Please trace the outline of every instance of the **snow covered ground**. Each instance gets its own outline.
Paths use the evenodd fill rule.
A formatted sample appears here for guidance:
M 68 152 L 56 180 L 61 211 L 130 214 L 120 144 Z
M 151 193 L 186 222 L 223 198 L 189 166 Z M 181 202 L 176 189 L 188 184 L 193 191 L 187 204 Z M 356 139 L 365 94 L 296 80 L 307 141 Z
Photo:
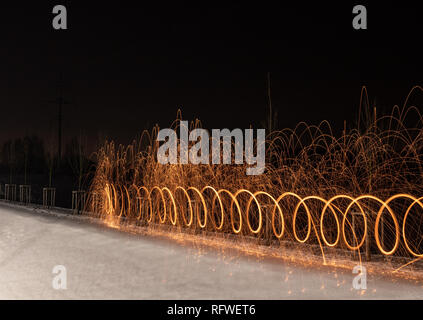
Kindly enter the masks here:
M 371 274 L 367 275 L 367 291 L 355 290 L 352 285 L 355 274 L 346 271 L 318 270 L 238 255 L 224 255 L 211 249 L 200 250 L 189 246 L 183 246 L 160 239 L 125 233 L 63 216 L 39 214 L 33 210 L 0 203 L 0 299 L 382 299 L 423 299 L 423 285 L 401 280 L 389 280 Z M 67 281 L 65 290 L 53 289 L 53 267 L 62 264 L 66 269 Z

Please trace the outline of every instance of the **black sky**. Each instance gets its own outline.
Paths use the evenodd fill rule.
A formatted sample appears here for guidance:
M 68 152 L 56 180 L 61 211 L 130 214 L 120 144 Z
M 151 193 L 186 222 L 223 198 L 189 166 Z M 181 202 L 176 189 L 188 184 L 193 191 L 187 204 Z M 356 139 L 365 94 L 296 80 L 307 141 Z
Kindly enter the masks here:
M 423 25 L 419 8 L 413 3 L 379 4 L 361 1 L 368 9 L 368 30 L 357 31 L 352 28 L 352 8 L 357 2 L 338 1 L 333 3 L 324 1 L 277 5 L 263 2 L 247 3 L 243 1 L 221 4 L 198 2 L 194 5 L 178 1 L 170 5 L 161 2 L 154 5 L 138 2 L 66 1 L 33 3 L 0 6 L 1 65 L 0 82 L 0 103 L 2 112 L 0 141 L 27 133 L 45 135 L 56 125 L 57 106 L 47 102 L 57 97 L 57 79 L 63 73 L 64 95 L 69 102 L 64 111 L 64 135 L 66 139 L 82 130 L 93 142 L 100 133 L 125 144 L 148 125 L 168 126 L 175 117 L 177 108 L 182 108 L 184 119 L 199 117 L 207 128 L 243 128 L 260 123 L 265 118 L 266 98 L 266 72 L 272 72 L 272 95 L 274 107 L 278 110 L 280 127 L 291 126 L 302 120 L 316 124 L 326 119 L 341 127 L 344 119 L 351 123 L 356 117 L 361 87 L 365 84 L 382 109 L 401 103 L 412 86 L 422 84 L 422 62 L 421 37 Z M 53 30 L 51 23 L 53 18 L 52 9 L 55 4 L 64 4 L 68 11 L 68 30 Z M 422 107 L 423 97 L 416 97 Z

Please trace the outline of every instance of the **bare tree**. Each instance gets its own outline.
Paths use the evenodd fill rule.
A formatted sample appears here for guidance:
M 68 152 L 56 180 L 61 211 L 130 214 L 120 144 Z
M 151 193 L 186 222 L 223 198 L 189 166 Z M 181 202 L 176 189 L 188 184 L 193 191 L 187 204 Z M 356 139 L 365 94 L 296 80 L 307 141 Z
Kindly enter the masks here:
M 84 181 L 83 181 L 88 169 L 89 164 L 87 152 L 87 140 L 85 136 L 80 132 L 79 136 L 73 138 L 67 146 L 66 155 L 67 160 L 76 178 L 78 189 L 80 191 L 82 190 Z
M 5 164 L 9 169 L 9 184 L 11 184 L 13 180 L 14 174 L 16 167 L 16 152 L 15 141 L 13 140 L 9 140 L 4 143 L 2 150 L 3 160 Z

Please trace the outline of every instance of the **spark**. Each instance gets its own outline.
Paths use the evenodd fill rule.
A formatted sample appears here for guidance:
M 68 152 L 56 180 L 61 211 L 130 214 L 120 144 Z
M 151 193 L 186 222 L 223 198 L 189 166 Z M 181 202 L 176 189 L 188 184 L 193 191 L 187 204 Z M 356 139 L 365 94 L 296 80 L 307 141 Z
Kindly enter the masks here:
M 422 279 L 422 273 L 413 269 L 423 257 L 422 231 L 423 227 L 423 119 L 416 107 L 406 107 L 411 94 L 423 91 L 422 87 L 414 87 L 408 95 L 402 108 L 396 106 L 390 115 L 376 117 L 376 112 L 371 112 L 366 87 L 362 90 L 360 110 L 367 108 L 366 126 L 344 131 L 339 138 L 334 135 L 328 122 L 324 121 L 318 126 L 311 126 L 301 123 L 295 128 L 269 132 L 266 141 L 266 172 L 259 176 L 245 176 L 245 165 L 179 164 L 160 165 L 156 160 L 158 125 L 150 132 L 144 131 L 139 140 L 127 146 L 115 146 L 114 142 L 107 142 L 97 153 L 98 161 L 85 212 L 98 215 L 108 227 L 123 229 L 124 225 L 133 225 L 145 229 L 147 234 L 166 237 L 182 244 L 192 243 L 221 248 L 224 260 L 234 248 L 247 254 L 260 258 L 268 256 L 305 265 L 316 265 L 347 268 L 365 261 L 365 251 L 385 260 L 390 257 L 389 265 L 372 263 L 367 267 L 379 270 L 379 274 L 394 275 Z M 176 130 L 183 119 L 179 110 L 172 127 Z M 191 130 L 201 127 L 201 122 L 195 119 L 190 126 Z M 414 126 L 408 126 L 412 114 Z

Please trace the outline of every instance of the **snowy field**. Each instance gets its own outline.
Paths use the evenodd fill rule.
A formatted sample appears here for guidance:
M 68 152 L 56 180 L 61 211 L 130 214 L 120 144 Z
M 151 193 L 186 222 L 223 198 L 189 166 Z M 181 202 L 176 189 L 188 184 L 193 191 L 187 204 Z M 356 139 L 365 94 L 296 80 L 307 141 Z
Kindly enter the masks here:
M 270 261 L 238 255 L 228 256 L 212 250 L 178 245 L 165 240 L 125 233 L 64 216 L 41 214 L 31 209 L 0 203 L 0 299 L 423 299 L 423 284 L 399 280 L 389 280 L 371 274 L 367 274 L 367 291 L 353 290 L 352 280 L 356 276 L 353 272 L 311 269 L 274 261 Z M 67 281 L 65 290 L 53 289 L 53 267 L 62 264 L 66 269 Z

